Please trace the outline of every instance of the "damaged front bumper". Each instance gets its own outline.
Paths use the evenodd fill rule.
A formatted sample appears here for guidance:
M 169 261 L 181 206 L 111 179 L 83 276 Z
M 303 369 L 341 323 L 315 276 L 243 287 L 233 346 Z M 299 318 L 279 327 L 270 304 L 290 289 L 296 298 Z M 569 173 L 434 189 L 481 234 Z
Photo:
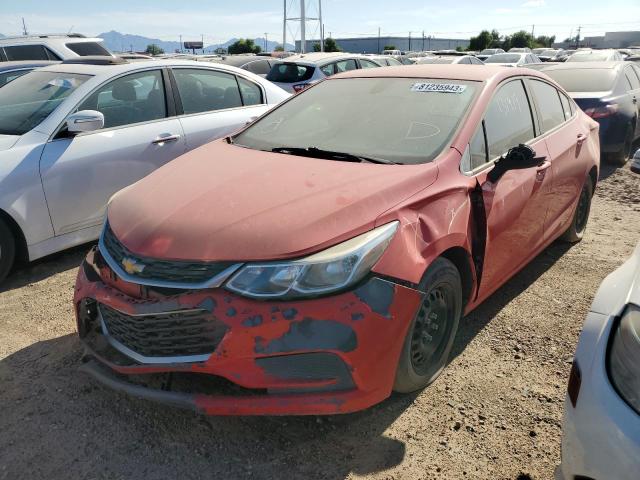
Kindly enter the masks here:
M 214 415 L 290 415 L 346 413 L 366 408 L 387 398 L 391 393 L 398 361 L 408 327 L 422 299 L 422 294 L 414 289 L 372 276 L 354 290 L 322 298 L 297 301 L 257 301 L 238 296 L 223 289 L 169 291 L 141 286 L 120 280 L 101 259 L 99 251 L 92 250 L 79 270 L 74 298 L 79 333 L 87 352 L 82 370 L 111 388 L 139 397 Z

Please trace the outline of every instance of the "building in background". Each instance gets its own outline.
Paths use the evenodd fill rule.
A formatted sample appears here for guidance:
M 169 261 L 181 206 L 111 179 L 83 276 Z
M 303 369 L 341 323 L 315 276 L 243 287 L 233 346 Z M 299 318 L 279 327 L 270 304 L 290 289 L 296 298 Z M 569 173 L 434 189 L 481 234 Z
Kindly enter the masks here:
M 580 40 L 580 47 L 605 48 L 623 48 L 640 45 L 640 31 L 628 31 L 626 32 L 607 32 L 602 36 L 587 36 Z M 573 42 L 562 42 L 554 43 L 554 47 L 565 48 L 575 47 L 575 41 Z
M 458 47 L 465 49 L 469 46 L 469 39 L 453 39 L 425 37 L 420 36 L 414 37 L 383 36 L 379 37 L 373 37 L 339 38 L 334 39 L 342 51 L 354 53 L 380 53 L 386 46 L 390 45 L 401 51 L 413 51 L 455 49 Z M 321 42 L 318 39 L 314 40 L 307 40 L 306 45 L 306 52 L 313 52 L 314 44 L 318 44 Z M 296 51 L 300 51 L 300 41 L 296 40 Z

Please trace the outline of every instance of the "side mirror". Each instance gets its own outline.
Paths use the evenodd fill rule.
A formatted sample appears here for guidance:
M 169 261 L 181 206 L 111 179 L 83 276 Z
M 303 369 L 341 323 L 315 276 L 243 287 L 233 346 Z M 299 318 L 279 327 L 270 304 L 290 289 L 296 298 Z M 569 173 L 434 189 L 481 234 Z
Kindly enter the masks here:
M 66 122 L 67 128 L 70 133 L 75 133 L 88 132 L 98 130 L 104 127 L 104 115 L 100 112 L 92 110 L 83 110 L 68 116 Z
M 635 173 L 640 174 L 640 149 L 638 149 L 635 153 L 632 159 L 630 166 L 630 170 Z
M 504 173 L 510 170 L 523 169 L 531 168 L 540 166 L 547 157 L 536 157 L 536 153 L 529 145 L 521 144 L 512 148 L 502 157 L 496 161 L 493 169 L 488 173 L 487 178 L 493 183 L 500 179 Z

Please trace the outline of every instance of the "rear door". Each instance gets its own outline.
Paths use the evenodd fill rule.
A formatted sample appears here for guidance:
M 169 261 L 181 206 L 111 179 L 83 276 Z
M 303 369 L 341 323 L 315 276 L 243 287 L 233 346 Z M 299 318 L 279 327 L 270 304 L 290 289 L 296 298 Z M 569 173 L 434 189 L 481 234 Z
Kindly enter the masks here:
M 151 69 L 123 75 L 100 86 L 78 105 L 77 110 L 98 110 L 105 115 L 105 127 L 101 130 L 70 136 L 62 129 L 59 134 L 46 144 L 40 162 L 41 178 L 55 233 L 59 235 L 98 225 L 103 221 L 106 203 L 114 193 L 135 182 L 185 152 L 184 137 L 180 123 L 174 115 L 175 110 L 172 103 L 167 103 L 166 88 L 166 77 L 161 69 Z
M 542 246 L 544 235 L 544 222 L 549 203 L 552 178 L 548 162 L 537 168 L 507 171 L 495 184 L 486 178 L 491 164 L 513 147 L 523 143 L 530 145 L 536 152 L 537 156 L 548 156 L 544 140 L 536 137 L 536 128 L 529 98 L 521 78 L 504 82 L 497 90 L 488 107 L 481 127 L 470 144 L 473 170 L 481 187 L 487 224 L 484 263 L 479 295 L 492 292 L 526 262 Z
M 631 96 L 631 100 L 635 109 L 636 120 L 635 124 L 636 128 L 635 135 L 636 137 L 640 135 L 640 121 L 637 120 L 640 119 L 640 70 L 634 65 L 629 65 L 624 68 L 624 73 L 631 86 L 630 94 Z
M 189 150 L 230 134 L 267 111 L 266 97 L 261 85 L 242 76 L 219 70 L 200 68 L 180 68 L 176 67 L 172 69 L 174 90 L 178 94 L 176 100 L 179 116 L 186 138 L 186 146 Z

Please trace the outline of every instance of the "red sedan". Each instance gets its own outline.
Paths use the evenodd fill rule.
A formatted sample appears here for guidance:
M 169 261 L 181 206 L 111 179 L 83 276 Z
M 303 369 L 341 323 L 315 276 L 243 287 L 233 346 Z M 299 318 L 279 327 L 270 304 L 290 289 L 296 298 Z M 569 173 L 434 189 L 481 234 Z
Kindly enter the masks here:
M 91 251 L 79 271 L 75 293 L 78 331 L 87 350 L 83 369 L 114 389 L 211 414 L 330 414 L 361 410 L 387 398 L 393 390 L 406 393 L 428 386 L 445 367 L 460 320 L 554 240 L 580 241 L 586 226 L 599 168 L 598 126 L 546 75 L 527 69 L 449 65 L 426 65 L 353 71 L 330 78 L 287 100 L 235 135 L 194 150 L 119 193 L 111 201 L 98 249 Z

